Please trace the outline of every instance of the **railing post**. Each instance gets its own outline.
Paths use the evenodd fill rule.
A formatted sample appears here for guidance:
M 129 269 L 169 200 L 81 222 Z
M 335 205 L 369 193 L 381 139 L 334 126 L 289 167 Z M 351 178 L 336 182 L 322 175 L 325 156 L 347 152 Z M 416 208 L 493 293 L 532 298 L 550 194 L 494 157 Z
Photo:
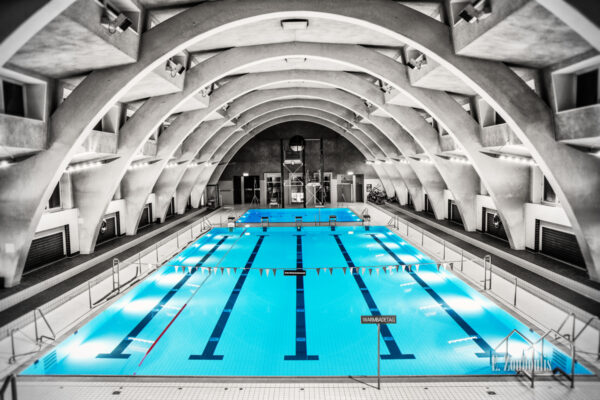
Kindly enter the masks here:
M 461 260 L 460 269 L 461 273 L 463 272 L 464 262 L 464 251 L 461 247 Z
M 514 295 L 513 306 L 516 307 L 517 305 L 517 297 L 518 283 L 518 279 L 516 276 L 514 279 Z
M 34 309 L 33 312 L 34 325 L 34 329 L 35 335 L 36 343 L 39 343 L 39 338 L 37 322 L 37 318 L 36 309 Z
M 443 253 L 442 260 L 445 260 L 446 256 L 446 249 L 445 240 L 443 240 Z
M 159 259 L 158 244 L 157 242 L 155 250 L 156 254 L 156 262 L 157 266 L 159 263 Z
M 10 330 L 11 342 L 11 347 L 12 355 L 9 359 L 9 364 L 13 364 L 16 360 L 16 353 L 14 339 L 14 334 L 15 330 L 14 328 Z
M 180 246 L 179 243 L 179 231 L 177 231 L 176 234 L 176 240 L 177 248 L 178 250 Z
M 93 307 L 92 297 L 91 288 L 91 283 L 92 282 L 88 281 L 88 290 L 89 306 L 91 310 Z
M 531 387 L 534 388 L 535 374 L 535 346 L 532 346 L 532 356 L 531 379 Z
M 11 382 L 11 394 L 12 400 L 17 400 L 17 391 L 16 376 L 14 375 L 12 375 Z

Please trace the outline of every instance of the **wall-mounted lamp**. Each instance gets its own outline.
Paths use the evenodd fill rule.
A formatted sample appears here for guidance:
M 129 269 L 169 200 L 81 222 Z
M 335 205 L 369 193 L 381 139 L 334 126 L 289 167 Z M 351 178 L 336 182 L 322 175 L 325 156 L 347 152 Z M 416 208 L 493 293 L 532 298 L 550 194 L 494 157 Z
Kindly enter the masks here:
M 175 77 L 177 75 L 181 75 L 186 69 L 184 65 L 176 61 L 171 58 L 172 59 L 168 59 L 165 68 L 170 74 L 171 77 Z
M 426 54 L 420 54 L 420 55 L 414 58 L 409 59 L 408 63 L 407 61 L 407 66 L 412 69 L 416 69 L 419 70 L 423 67 L 422 66 L 427 64 L 427 59 L 425 55 Z
M 470 23 L 478 22 L 490 16 L 491 14 L 491 4 L 489 0 L 479 0 L 475 2 L 466 6 L 459 14 L 460 18 Z
M 352 171 L 347 171 L 347 175 L 351 175 L 350 176 L 354 175 L 354 172 Z
M 243 172 L 243 174 L 241 174 L 245 177 L 248 177 L 249 175 L 249 173 L 247 172 Z
M 127 16 L 113 8 L 106 0 L 104 0 L 103 4 L 104 10 L 103 14 L 101 18 L 101 25 L 107 29 L 110 34 L 113 34 L 117 32 L 121 33 L 131 27 L 133 23 Z
M 9 167 L 12 163 L 7 160 L 0 160 L 0 168 L 5 168 Z

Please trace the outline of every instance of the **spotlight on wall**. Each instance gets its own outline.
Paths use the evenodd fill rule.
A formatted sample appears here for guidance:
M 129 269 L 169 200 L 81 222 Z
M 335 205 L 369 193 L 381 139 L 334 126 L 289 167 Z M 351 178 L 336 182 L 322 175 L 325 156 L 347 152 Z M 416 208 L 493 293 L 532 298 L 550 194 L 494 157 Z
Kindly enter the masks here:
M 373 165 L 374 163 L 375 162 L 371 160 L 367 160 L 364 162 L 368 165 Z
M 387 94 L 391 93 L 392 89 L 392 87 L 388 84 L 385 82 L 381 80 L 377 80 L 375 83 L 379 88 L 382 92 Z
M 535 161 L 532 158 L 524 156 L 512 155 L 494 152 L 486 151 L 482 153 L 490 157 L 497 158 L 501 160 L 525 165 L 529 165 L 533 166 L 537 165 Z
M 87 162 L 70 165 L 71 166 L 67 167 L 66 172 L 76 172 L 101 166 L 103 164 L 105 164 L 101 161 L 96 161 L 94 162 Z
M 447 158 L 448 160 L 453 162 L 467 164 L 471 164 L 470 160 L 468 158 L 464 157 L 463 157 L 452 156 Z
M 347 171 L 347 175 L 351 176 L 355 174 L 354 173 L 353 171 Z
M 248 177 L 249 175 L 249 173 L 247 172 L 243 172 L 243 174 L 241 174 L 245 177 Z
M 11 165 L 11 164 L 12 163 L 7 160 L 0 160 L 0 169 L 5 168 L 6 168 Z
M 166 61 L 167 62 L 165 66 L 166 71 L 170 72 L 171 77 L 175 77 L 177 75 L 181 75 L 185 70 L 186 69 L 184 65 L 178 62 L 171 58 Z
M 470 23 L 478 22 L 490 16 L 491 14 L 491 4 L 489 0 L 478 0 L 473 3 L 466 6 L 459 14 L 460 18 Z
M 412 69 L 416 69 L 419 70 L 423 67 L 422 66 L 427 64 L 427 59 L 425 55 L 426 54 L 420 54 L 419 56 L 412 58 L 411 57 L 407 63 L 407 66 Z
M 120 12 L 115 9 L 105 0 L 103 4 L 104 8 L 104 12 L 101 18 L 101 25 L 107 29 L 110 34 L 117 32 L 121 33 L 131 27 L 133 23 L 127 16 Z
M 134 163 L 129 166 L 128 169 L 129 170 L 133 170 L 142 168 L 147 166 L 151 164 L 147 162 L 137 162 L 139 163 Z
M 304 30 L 308 29 L 309 21 L 305 19 L 288 19 L 286 20 L 282 20 L 281 22 L 281 26 L 283 30 Z

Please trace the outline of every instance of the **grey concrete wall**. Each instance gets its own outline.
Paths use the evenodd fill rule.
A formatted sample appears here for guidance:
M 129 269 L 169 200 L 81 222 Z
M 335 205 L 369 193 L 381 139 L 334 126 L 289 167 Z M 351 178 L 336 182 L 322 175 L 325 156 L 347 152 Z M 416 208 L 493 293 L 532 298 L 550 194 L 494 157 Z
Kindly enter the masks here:
M 356 174 L 364 174 L 366 179 L 379 179 L 371 166 L 366 164 L 363 155 L 348 141 L 326 127 L 311 123 L 300 122 L 288 122 L 269 128 L 249 141 L 234 157 L 221 176 L 221 180 L 231 180 L 235 176 L 239 176 L 246 171 L 251 175 L 259 175 L 262 180 L 264 172 L 280 172 L 280 139 L 284 139 L 284 144 L 288 143 L 290 138 L 296 135 L 300 135 L 307 139 L 317 139 L 323 136 L 324 146 L 325 172 L 332 172 L 334 177 L 338 174 L 344 174 L 348 171 L 352 171 Z M 311 174 L 319 170 L 319 141 L 308 141 L 306 147 L 306 159 L 307 169 Z

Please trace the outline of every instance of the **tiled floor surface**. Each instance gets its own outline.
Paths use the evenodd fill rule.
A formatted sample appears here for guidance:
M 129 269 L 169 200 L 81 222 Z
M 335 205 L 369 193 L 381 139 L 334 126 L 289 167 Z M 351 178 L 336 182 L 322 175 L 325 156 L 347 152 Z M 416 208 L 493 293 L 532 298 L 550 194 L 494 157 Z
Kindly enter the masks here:
M 262 399 L 393 399 L 422 400 L 442 399 L 465 400 L 548 400 L 555 399 L 592 400 L 600 398 L 600 382 L 584 381 L 578 382 L 573 390 L 566 383 L 554 381 L 538 381 L 535 388 L 531 389 L 528 381 L 521 381 L 516 378 L 494 382 L 431 382 L 383 383 L 380 391 L 366 384 L 357 383 L 188 383 L 82 382 L 19 382 L 18 389 L 19 399 L 65 400 L 69 399 L 88 400 L 113 399 L 117 400 L 160 399 Z

